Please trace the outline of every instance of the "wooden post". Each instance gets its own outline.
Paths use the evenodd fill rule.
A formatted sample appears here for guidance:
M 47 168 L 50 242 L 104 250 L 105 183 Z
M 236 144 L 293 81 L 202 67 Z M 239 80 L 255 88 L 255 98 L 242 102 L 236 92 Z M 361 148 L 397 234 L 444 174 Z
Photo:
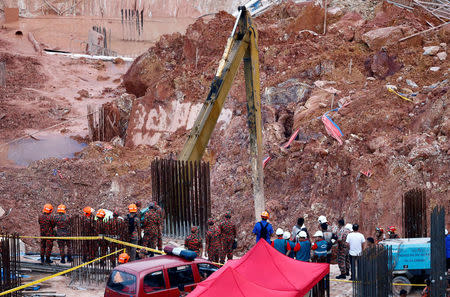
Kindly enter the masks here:
M 5 87 L 6 85 L 6 66 L 5 62 L 0 62 L 0 87 Z

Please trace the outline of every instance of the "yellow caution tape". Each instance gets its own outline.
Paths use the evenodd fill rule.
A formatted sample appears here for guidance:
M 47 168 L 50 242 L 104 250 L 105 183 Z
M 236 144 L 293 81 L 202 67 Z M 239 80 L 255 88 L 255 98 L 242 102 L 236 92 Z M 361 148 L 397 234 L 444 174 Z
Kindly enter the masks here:
M 133 247 L 138 249 L 142 249 L 153 252 L 158 254 L 165 255 L 166 255 L 166 253 L 162 251 L 155 249 L 150 248 L 143 246 L 122 241 L 104 236 L 103 239 L 107 240 L 108 241 L 126 246 Z M 211 262 L 212 263 L 219 266 L 223 266 L 224 264 L 221 263 Z
M 95 240 L 102 239 L 102 237 L 98 236 L 88 236 L 72 237 L 66 236 L 68 237 L 47 236 L 20 236 L 18 237 L 22 239 L 25 238 L 39 239 L 56 240 Z
M 388 88 L 388 91 L 395 94 L 401 98 L 407 101 L 413 102 L 412 100 L 400 94 L 393 89 L 392 88 Z
M 427 285 L 425 284 L 412 284 L 398 283 L 394 283 L 391 285 L 402 286 L 413 286 L 424 287 Z M 330 280 L 330 281 L 339 282 L 352 283 L 356 281 L 347 280 L 331 279 Z
M 166 253 L 162 251 L 159 250 L 146 247 L 135 244 L 130 243 L 123 241 L 104 236 L 103 237 L 99 237 L 101 238 L 111 242 L 127 246 L 132 247 L 139 249 L 143 249 L 155 253 L 163 255 L 166 255 Z
M 63 271 L 52 275 L 47 277 L 42 278 L 27 284 L 8 290 L 0 293 L 0 296 L 6 295 L 26 288 L 42 282 L 46 281 L 55 277 L 63 275 L 95 262 L 120 252 L 124 252 L 125 250 L 126 249 L 122 249 L 117 251 L 116 251 L 109 254 L 90 261 Z

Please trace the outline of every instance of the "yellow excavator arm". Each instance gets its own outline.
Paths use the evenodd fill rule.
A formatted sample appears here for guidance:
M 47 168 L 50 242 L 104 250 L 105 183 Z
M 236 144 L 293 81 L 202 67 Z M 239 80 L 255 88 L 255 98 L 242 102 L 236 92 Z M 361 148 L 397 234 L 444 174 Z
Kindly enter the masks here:
M 264 208 L 263 166 L 262 165 L 262 131 L 261 108 L 260 90 L 259 61 L 257 43 L 257 32 L 254 26 L 249 11 L 243 6 L 239 8 L 239 13 L 231 35 L 228 39 L 227 44 L 209 93 L 197 118 L 191 131 L 187 141 L 178 157 L 179 160 L 189 161 L 196 160 L 201 160 L 205 150 L 223 107 L 225 100 L 230 90 L 241 61 L 244 60 L 244 70 L 246 89 L 246 94 L 248 113 L 248 123 L 250 135 L 250 145 L 253 187 L 255 207 L 255 219 L 259 217 Z

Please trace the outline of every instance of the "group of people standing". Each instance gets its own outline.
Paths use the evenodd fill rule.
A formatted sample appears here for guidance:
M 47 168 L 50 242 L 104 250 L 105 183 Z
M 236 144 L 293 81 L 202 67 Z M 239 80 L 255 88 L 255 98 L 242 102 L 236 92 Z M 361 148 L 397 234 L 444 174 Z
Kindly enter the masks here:
M 210 261 L 224 263 L 227 258 L 229 260 L 233 258 L 233 249 L 235 249 L 237 244 L 236 239 L 237 231 L 236 226 L 231 219 L 231 212 L 227 211 L 224 215 L 223 219 L 216 224 L 215 220 L 211 218 L 207 220 L 208 229 L 205 235 L 206 251 L 206 255 Z M 196 252 L 200 257 L 202 254 L 202 248 L 203 244 L 201 236 L 200 236 L 198 227 L 194 226 L 191 229 L 191 234 L 186 237 L 185 242 L 185 248 Z
M 288 231 L 284 231 L 279 227 L 275 232 L 276 237 L 272 242 L 271 237 L 274 232 L 272 225 L 268 222 L 269 216 L 269 212 L 265 211 L 261 213 L 261 221 L 257 222 L 254 227 L 253 232 L 256 237 L 256 243 L 261 239 L 266 240 L 269 244 L 281 253 L 297 260 L 329 263 L 336 257 L 340 272 L 336 279 L 345 279 L 351 274 L 351 281 L 355 273 L 355 266 L 356 260 L 361 254 L 365 246 L 377 244 L 386 238 L 383 228 L 376 228 L 375 233 L 375 239 L 371 237 L 365 239 L 364 235 L 360 233 L 358 224 L 353 224 L 345 223 L 344 219 L 339 220 L 337 226 L 330 226 L 325 216 L 318 216 L 318 230 L 311 236 L 304 224 L 304 218 L 298 218 L 297 223 L 292 229 L 292 233 Z M 395 226 L 388 227 L 388 238 L 398 238 Z
M 141 205 L 138 203 L 128 205 L 128 213 L 125 217 L 121 217 L 118 212 L 114 212 L 104 209 L 95 210 L 89 206 L 84 207 L 82 211 L 80 230 L 82 234 L 76 234 L 82 236 L 112 235 L 118 233 L 116 229 L 125 228 L 127 236 L 123 239 L 134 244 L 139 244 L 150 248 L 162 250 L 162 231 L 164 216 L 164 210 L 154 202 L 150 202 L 147 208 L 141 210 Z M 50 258 L 53 247 L 53 239 L 48 237 L 63 237 L 72 236 L 71 227 L 71 219 L 67 214 L 67 207 L 62 204 L 57 207 L 56 214 L 53 214 L 53 206 L 50 204 L 45 204 L 41 215 L 39 216 L 38 221 L 40 228 L 41 242 L 40 256 L 42 264 L 46 263 L 49 264 L 53 262 Z M 58 238 L 57 242 L 60 251 L 61 263 L 65 263 L 67 258 L 68 263 L 72 261 L 72 246 L 70 240 Z M 87 240 L 83 247 L 83 261 L 93 260 L 97 255 L 96 249 L 90 247 L 91 240 Z M 129 260 L 133 260 L 137 258 L 136 248 L 128 248 Z M 107 249 L 107 244 L 100 244 L 101 253 L 106 253 Z

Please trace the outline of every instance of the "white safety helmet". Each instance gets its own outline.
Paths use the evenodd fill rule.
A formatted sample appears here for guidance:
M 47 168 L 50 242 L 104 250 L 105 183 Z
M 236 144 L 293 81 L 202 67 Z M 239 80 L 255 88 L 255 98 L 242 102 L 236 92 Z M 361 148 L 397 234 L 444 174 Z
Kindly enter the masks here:
M 279 227 L 276 231 L 276 235 L 278 236 L 283 235 L 283 230 L 280 228 Z
M 327 223 L 327 218 L 325 216 L 321 215 L 320 217 L 319 215 L 318 221 L 320 224 Z
M 298 238 L 307 238 L 307 233 L 304 231 L 300 231 L 298 235 Z
M 321 231 L 317 231 L 314 235 L 313 237 L 323 237 L 323 232 Z
M 283 234 L 283 239 L 288 239 L 286 240 L 290 239 L 291 235 L 292 234 L 288 231 L 285 231 Z
M 350 230 L 348 231 L 353 231 L 353 227 L 352 224 L 348 223 L 345 225 L 345 229 Z
M 448 235 L 448 231 L 449 230 L 445 229 L 445 235 Z

